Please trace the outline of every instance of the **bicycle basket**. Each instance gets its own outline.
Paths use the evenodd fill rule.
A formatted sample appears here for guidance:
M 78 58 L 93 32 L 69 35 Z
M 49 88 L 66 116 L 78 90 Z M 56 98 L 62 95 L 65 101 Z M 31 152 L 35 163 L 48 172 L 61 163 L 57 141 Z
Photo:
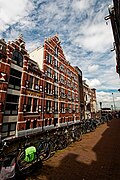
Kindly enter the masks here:
M 15 175 L 15 165 L 16 165 L 15 161 L 15 157 L 10 157 L 12 156 L 8 157 L 4 158 L 6 159 L 0 160 L 1 162 L 0 176 L 0 180 L 6 180 L 14 177 Z
M 36 156 L 36 147 L 32 146 L 31 146 L 25 149 L 25 156 L 24 160 L 27 162 L 33 162 L 31 161 L 35 160 Z

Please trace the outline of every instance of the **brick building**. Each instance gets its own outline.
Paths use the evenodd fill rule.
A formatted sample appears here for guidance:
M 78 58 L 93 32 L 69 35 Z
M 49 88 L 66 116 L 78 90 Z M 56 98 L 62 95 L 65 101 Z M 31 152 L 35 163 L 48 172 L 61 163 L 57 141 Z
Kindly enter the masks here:
M 14 41 L 6 43 L 3 39 L 0 42 L 0 130 L 2 138 L 9 137 L 14 137 L 21 136 L 27 134 L 36 133 L 44 128 L 53 128 L 56 126 L 62 126 L 67 124 L 79 121 L 80 119 L 81 101 L 80 92 L 82 92 L 80 89 L 80 81 L 78 84 L 79 77 L 77 68 L 72 67 L 65 57 L 61 46 L 60 41 L 57 35 L 56 35 L 45 40 L 43 46 L 36 49 L 29 54 L 25 48 L 25 43 L 21 35 L 19 38 Z
M 112 47 L 111 51 L 114 51 L 115 49 L 116 53 L 116 71 L 119 75 L 120 77 L 120 0 L 113 0 L 113 5 L 111 5 L 108 7 L 109 15 L 105 17 L 105 19 L 106 21 L 110 19 L 112 27 L 112 29 L 115 43 L 114 41 L 113 45 L 113 49 Z
M 85 119 L 85 103 L 84 99 L 83 86 L 82 72 L 77 66 L 75 67 L 78 73 L 78 89 L 79 97 L 80 109 L 80 113 L 81 119 L 80 117 L 81 120 Z
M 70 65 L 70 64 L 66 59 L 64 55 L 63 50 L 60 44 L 60 41 L 57 34 L 55 36 L 45 39 L 44 44 L 43 46 L 36 49 L 30 53 L 30 57 L 35 61 L 39 63 L 40 63 L 40 68 L 42 72 L 43 70 L 45 77 L 45 84 L 44 82 L 45 90 L 44 99 L 46 104 L 44 105 L 48 107 L 48 112 L 50 112 L 50 108 L 51 110 L 51 115 L 50 113 L 44 113 L 45 118 L 43 120 L 49 123 L 50 119 L 51 119 L 54 125 L 58 124 L 58 126 L 67 122 L 72 122 L 78 120 L 80 120 L 80 105 L 79 101 L 78 82 L 78 73 L 76 69 Z
M 92 89 L 87 85 L 85 79 L 83 82 L 83 87 L 84 101 L 84 109 L 85 107 L 84 114 L 85 116 L 84 117 L 85 119 L 90 118 L 94 118 L 96 117 L 97 109 L 96 93 L 96 89 L 92 88 L 94 89 Z

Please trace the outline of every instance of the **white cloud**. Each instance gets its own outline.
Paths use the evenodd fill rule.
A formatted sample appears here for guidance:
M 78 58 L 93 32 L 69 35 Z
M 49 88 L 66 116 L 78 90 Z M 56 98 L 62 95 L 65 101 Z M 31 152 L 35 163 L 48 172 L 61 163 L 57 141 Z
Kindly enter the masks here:
M 78 11 L 82 11 L 87 9 L 90 8 L 91 4 L 92 6 L 93 0 L 87 0 L 89 1 L 81 0 L 75 0 L 72 2 L 72 6 L 74 10 Z
M 106 92 L 100 91 L 102 92 L 97 92 L 97 101 L 99 109 L 100 107 L 99 103 L 102 102 L 102 107 L 110 107 L 111 109 L 111 104 L 116 110 L 119 109 L 120 109 L 120 94 L 118 92 L 114 92 L 112 95 L 112 92 Z M 114 101 L 113 99 L 114 97 Z
M 101 85 L 100 81 L 98 79 L 94 79 L 90 80 L 86 78 L 85 79 L 87 84 L 92 88 L 96 88 Z
M 5 0 L 0 0 L 0 35 L 3 35 L 6 40 L 13 39 L 17 38 L 18 34 L 21 33 L 23 34 L 26 42 L 26 46 L 28 50 L 32 50 L 41 45 L 45 37 L 53 36 L 57 31 L 61 40 L 61 44 L 66 57 L 68 61 L 70 61 L 71 65 L 78 66 L 82 70 L 84 78 L 86 78 L 89 85 L 99 90 L 115 89 L 119 88 L 120 81 L 115 69 L 115 52 L 109 52 L 112 47 L 113 39 L 113 35 L 111 25 L 109 21 L 108 27 L 105 23 L 104 17 L 108 14 L 107 6 L 111 4 L 111 0 L 102 1 L 94 0 L 87 0 L 89 1 L 81 0 L 66 0 L 62 1 L 56 0 L 47 1 L 41 0 L 11 0 L 13 1 Z M 105 93 L 104 99 L 110 97 Z M 116 95 L 119 100 L 119 94 Z
M 89 67 L 88 65 L 88 70 L 90 73 L 93 72 L 97 71 L 99 67 L 98 65 L 90 65 Z
M 0 30 L 3 31 L 7 29 L 8 27 L 8 26 L 20 21 L 20 19 L 29 14 L 29 10 L 33 10 L 31 9 L 33 8 L 31 2 L 28 0 L 11 0 L 13 1 L 5 0 L 0 0 L 0 24 L 1 22 Z

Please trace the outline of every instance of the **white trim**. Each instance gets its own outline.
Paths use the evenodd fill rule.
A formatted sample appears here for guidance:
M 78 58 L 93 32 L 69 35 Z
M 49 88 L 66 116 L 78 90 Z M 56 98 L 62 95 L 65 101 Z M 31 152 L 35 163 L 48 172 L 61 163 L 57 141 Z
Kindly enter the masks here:
M 17 121 L 17 124 L 26 123 L 26 121 Z
M 21 72 L 23 71 L 23 68 L 19 66 L 18 66 L 15 64 L 11 62 L 11 68 L 15 69 Z
M 2 92 L 6 93 L 8 91 L 0 90 L 0 92 Z
M 10 64 L 2 61 L 0 62 L 6 65 L 11 66 Z

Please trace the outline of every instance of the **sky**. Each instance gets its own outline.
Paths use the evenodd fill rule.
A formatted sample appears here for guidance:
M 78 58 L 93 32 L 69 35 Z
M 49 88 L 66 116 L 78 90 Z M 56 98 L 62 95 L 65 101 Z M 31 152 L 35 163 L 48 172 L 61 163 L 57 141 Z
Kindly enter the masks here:
M 91 88 L 96 88 L 97 98 L 97 104 L 98 110 L 100 107 L 100 102 L 102 102 L 102 107 L 110 107 L 115 105 L 115 109 L 120 109 L 120 93 L 117 91 L 120 87 L 120 80 L 119 76 L 116 72 L 116 68 L 115 51 L 111 51 L 113 44 L 114 40 L 110 20 L 106 23 L 104 19 L 105 16 L 108 15 L 108 6 L 112 4 L 112 0 L 46 0 L 0 0 L 0 38 L 3 38 L 7 41 L 16 39 L 22 33 L 26 43 L 26 47 L 29 52 L 38 47 L 42 45 L 46 37 L 54 36 L 57 32 L 61 41 L 61 45 L 63 49 L 66 59 L 70 62 L 72 66 L 78 66 L 82 70 L 83 74 L 83 78 L 86 82 Z

